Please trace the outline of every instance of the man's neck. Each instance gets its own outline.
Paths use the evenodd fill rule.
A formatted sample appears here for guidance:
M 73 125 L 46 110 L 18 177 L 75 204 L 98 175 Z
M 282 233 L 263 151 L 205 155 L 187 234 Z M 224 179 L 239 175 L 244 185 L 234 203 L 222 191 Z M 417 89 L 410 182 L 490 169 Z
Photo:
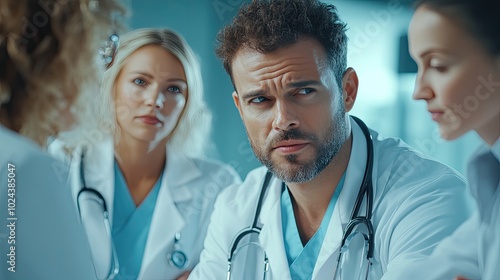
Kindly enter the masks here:
M 336 155 L 323 171 L 318 174 L 314 179 L 304 183 L 289 183 L 288 186 L 291 194 L 291 198 L 296 222 L 302 242 L 305 245 L 318 229 L 320 225 L 333 195 L 347 167 L 351 151 L 352 139 L 351 135 Z

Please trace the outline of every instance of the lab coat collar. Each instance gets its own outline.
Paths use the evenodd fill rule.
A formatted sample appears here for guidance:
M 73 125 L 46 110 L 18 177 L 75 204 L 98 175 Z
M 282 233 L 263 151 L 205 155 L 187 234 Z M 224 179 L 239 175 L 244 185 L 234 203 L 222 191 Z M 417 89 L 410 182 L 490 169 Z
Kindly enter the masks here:
M 143 261 L 141 268 L 141 276 L 145 270 L 155 257 L 163 257 L 167 262 L 167 256 L 157 256 L 168 244 L 173 244 L 175 233 L 181 231 L 184 227 L 186 223 L 183 217 L 177 208 L 176 203 L 186 202 L 192 199 L 194 194 L 189 188 L 189 183 L 199 177 L 203 174 L 193 160 L 184 156 L 169 151 L 167 154 L 167 163 L 165 167 L 161 184 L 151 223 Z M 110 214 L 110 222 L 113 223 L 114 189 L 114 143 L 111 137 L 93 145 L 86 149 L 84 171 L 87 186 L 94 188 L 99 191 L 105 200 Z M 76 152 L 72 168 L 80 168 L 80 157 L 82 149 L 80 148 Z M 78 175 L 74 180 L 79 180 L 79 172 L 73 172 Z M 78 183 L 79 189 L 81 189 L 81 183 Z
M 84 167 L 84 172 L 86 187 L 94 188 L 101 193 L 105 200 L 108 209 L 111 225 L 113 221 L 114 193 L 114 145 L 113 139 L 110 137 L 102 141 L 89 146 L 85 148 Z M 73 173 L 79 175 L 74 179 L 79 181 L 77 193 L 82 188 L 80 180 L 80 174 L 79 170 L 81 162 L 80 163 L 80 158 L 82 151 L 82 147 L 77 148 L 76 156 L 72 159 L 77 162 L 70 168 L 78 168 L 78 172 Z
M 498 161 L 500 162 L 500 138 L 498 138 L 496 142 L 495 142 L 491 148 L 492 152 Z
M 167 163 L 164 172 L 153 216 L 151 222 L 139 279 L 141 279 L 144 273 L 155 258 L 164 258 L 167 266 L 167 256 L 159 255 L 168 246 L 173 246 L 175 234 L 185 228 L 186 222 L 183 216 L 179 211 L 176 204 L 187 202 L 193 199 L 193 191 L 189 187 L 189 183 L 203 175 L 193 160 L 187 157 L 169 151 L 167 154 Z M 166 250 L 170 252 L 173 250 Z
M 352 137 L 352 147 L 349 162 L 346 171 L 344 185 L 329 223 L 327 231 L 313 272 L 312 279 L 323 279 L 326 277 L 333 277 L 333 273 L 335 269 L 337 258 L 332 256 L 340 247 L 343 234 L 343 229 L 349 221 L 352 210 L 363 179 L 364 172 L 366 167 L 367 157 L 366 139 L 361 129 L 351 117 Z M 328 269 L 322 269 L 328 262 Z M 363 207 L 361 207 L 360 212 L 365 210 L 363 202 Z
M 469 164 L 474 161 L 481 156 L 488 153 L 492 153 L 495 158 L 500 162 L 500 138 L 498 138 L 496 142 L 491 146 L 490 146 L 484 142 L 473 152 L 469 161 Z
M 113 138 L 109 137 L 104 140 L 91 146 L 86 149 L 84 171 L 87 186 L 94 188 L 102 194 L 106 201 L 107 206 L 110 213 L 110 220 L 112 223 L 114 200 L 114 143 Z M 167 186 L 173 190 L 170 195 L 175 203 L 192 200 L 193 194 L 187 184 L 203 175 L 192 159 L 182 155 L 172 152 L 167 149 L 167 163 L 164 171 L 161 189 L 167 188 Z M 80 168 L 79 160 L 82 151 L 81 146 L 76 155 L 75 159 L 78 163 L 71 168 Z M 162 193 L 160 189 L 159 197 Z M 79 181 L 79 178 L 74 179 Z M 80 191 L 81 187 L 76 192 Z
M 164 180 L 169 175 L 165 174 L 162 180 L 149 231 L 143 259 L 141 267 L 141 272 L 138 278 L 141 279 L 144 272 L 155 258 L 161 258 L 165 259 L 165 265 L 168 265 L 167 256 L 159 256 L 160 252 L 164 252 L 164 248 L 170 244 L 173 244 L 174 238 L 176 233 L 181 231 L 185 224 L 185 220 L 177 208 L 172 195 L 173 188 L 169 188 L 169 180 Z M 166 250 L 170 252 L 172 250 Z
M 291 279 L 288 263 L 284 246 L 281 215 L 280 198 L 281 197 L 282 181 L 273 176 L 273 178 L 270 183 L 268 193 L 263 204 L 259 221 L 263 224 L 259 239 L 260 243 L 267 254 L 271 265 L 272 275 L 280 275 L 280 279 Z M 261 177 L 264 178 L 265 174 Z
M 498 181 L 493 181 L 494 176 L 491 169 L 495 170 L 496 167 L 500 166 L 500 138 L 491 146 L 483 142 L 475 151 L 472 155 L 467 165 L 467 173 L 469 180 L 469 184 L 472 195 L 477 201 L 487 201 L 494 193 L 498 185 Z M 489 178 L 489 180 L 481 180 L 480 184 L 478 178 Z M 483 207 L 485 203 L 478 203 Z
M 352 138 L 352 145 L 350 157 L 345 176 L 344 186 L 336 205 L 335 209 L 338 215 L 340 215 L 340 220 L 343 224 L 347 224 L 349 222 L 351 213 L 363 179 L 367 161 L 367 150 L 365 137 L 361 129 L 351 117 Z M 365 211 L 362 206 L 362 211 Z
M 202 176 L 202 173 L 199 168 L 192 159 L 182 155 L 178 154 L 167 149 L 168 150 L 167 157 L 167 162 L 165 171 L 164 176 L 168 185 L 171 190 L 171 194 L 175 203 L 183 201 L 187 201 L 192 199 L 193 195 L 192 191 L 188 188 L 188 184 L 192 181 Z
M 330 221 L 313 273 L 312 279 L 323 279 L 325 274 L 332 278 L 335 269 L 336 261 L 333 255 L 340 246 L 345 225 L 349 222 L 353 206 L 361 184 L 366 166 L 367 156 L 366 140 L 361 129 L 353 119 L 351 119 L 352 136 L 353 138 L 350 159 L 346 171 L 346 175 L 342 192 L 341 192 Z M 268 193 L 262 207 L 261 214 L 259 220 L 263 225 L 259 240 L 268 255 L 273 275 L 280 275 L 280 279 L 291 279 L 284 244 L 281 215 L 280 199 L 282 186 L 281 181 L 274 176 L 269 187 Z M 266 173 L 262 173 L 262 183 L 258 186 L 261 187 Z M 361 211 L 365 209 L 363 204 Z

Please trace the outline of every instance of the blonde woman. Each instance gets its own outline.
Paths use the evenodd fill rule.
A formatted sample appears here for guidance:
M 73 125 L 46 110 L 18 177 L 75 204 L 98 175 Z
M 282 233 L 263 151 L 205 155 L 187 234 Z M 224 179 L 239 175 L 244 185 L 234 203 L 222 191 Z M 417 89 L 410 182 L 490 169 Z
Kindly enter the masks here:
M 80 103 L 88 98 L 84 85 L 97 84 L 99 75 L 105 68 L 97 63 L 99 42 L 104 40 L 113 33 L 111 14 L 122 10 L 115 0 L 90 1 L 86 0 L 64 1 L 47 0 L 43 1 L 0 1 L 0 213 L 0 252 L 1 258 L 0 279 L 96 279 L 89 249 L 66 183 L 67 168 L 42 151 L 48 138 L 71 126 L 76 119 L 75 112 L 83 113 Z
M 102 271 L 108 271 L 110 263 L 119 265 L 119 272 L 115 279 L 174 279 L 186 276 L 198 261 L 214 201 L 220 191 L 230 184 L 241 182 L 232 168 L 202 157 L 208 138 L 210 115 L 203 102 L 200 68 L 191 49 L 181 36 L 168 29 L 140 29 L 121 36 L 120 47 L 111 67 L 105 72 L 101 93 L 98 99 L 99 104 L 100 128 L 90 133 L 93 137 L 82 138 L 76 145 L 69 140 L 53 142 L 51 151 L 71 165 L 71 182 L 73 194 L 80 208 L 82 203 L 81 196 L 90 189 L 103 199 L 109 213 L 111 235 L 101 234 L 91 227 L 100 219 L 99 215 L 82 217 L 94 255 L 94 263 L 105 264 Z M 117 256 L 114 261 L 99 262 L 102 245 L 111 239 Z M 71 157 L 64 152 L 69 146 L 71 151 Z

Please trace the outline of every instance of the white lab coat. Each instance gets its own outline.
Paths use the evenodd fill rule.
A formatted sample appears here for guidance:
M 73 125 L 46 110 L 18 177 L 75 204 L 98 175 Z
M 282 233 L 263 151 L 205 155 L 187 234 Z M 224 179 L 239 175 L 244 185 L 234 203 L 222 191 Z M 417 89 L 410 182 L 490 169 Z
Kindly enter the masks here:
M 374 141 L 374 163 L 373 170 L 374 198 L 372 221 L 375 233 L 374 241 L 375 245 L 373 265 L 370 271 L 369 279 L 394 279 L 391 275 L 412 266 L 414 260 L 430 254 L 437 243 L 450 234 L 469 216 L 472 210 L 466 206 L 471 204 L 463 178 L 450 168 L 424 155 L 413 150 L 400 140 L 392 138 L 382 139 L 376 132 L 371 131 Z M 217 280 L 226 278 L 228 249 L 232 240 L 240 230 L 251 225 L 260 191 L 267 168 L 261 167 L 249 173 L 243 184 L 226 189 L 217 200 L 199 264 L 191 274 L 189 279 Z M 366 141 L 359 126 L 351 119 L 353 140 L 351 156 L 346 172 L 344 186 L 333 212 L 324 241 L 314 268 L 312 278 L 317 280 L 332 279 L 335 270 L 343 229 L 349 221 L 350 215 L 362 180 L 366 162 Z M 273 177 L 270 184 L 270 188 L 264 200 L 260 217 L 262 228 L 259 239 L 269 258 L 272 275 L 271 279 L 287 280 L 291 279 L 285 251 L 282 230 L 280 202 L 281 190 L 281 181 Z M 246 279 L 235 271 L 235 279 Z
M 60 174 L 66 172 L 60 163 L 43 151 L 32 141 L 7 129 L 0 125 L 0 248 L 0 279 L 13 280 L 38 279 L 42 280 L 63 279 L 87 280 L 96 278 L 92 264 L 89 247 L 82 229 L 65 180 Z M 8 189 L 8 178 L 13 178 L 12 185 Z M 8 206 L 12 206 L 13 216 L 8 213 Z M 15 258 L 12 263 L 8 263 L 11 259 L 8 253 Z M 7 270 L 14 266 L 15 272 Z M 12 164 L 10 172 L 8 164 Z M 14 226 L 6 227 L 14 222 Z
M 468 165 L 468 176 L 470 188 L 477 203 L 478 209 L 471 218 L 465 222 L 448 238 L 438 245 L 430 257 L 415 265 L 411 270 L 400 276 L 405 279 L 451 280 L 460 275 L 468 279 L 496 280 L 500 279 L 500 138 L 491 148 L 484 144 L 477 149 Z M 413 277 L 422 274 L 421 278 Z
M 150 280 L 175 279 L 184 271 L 191 270 L 198 262 L 209 220 L 215 200 L 219 192 L 231 184 L 242 182 L 238 174 L 230 167 L 211 160 L 185 157 L 169 150 L 167 156 L 167 160 L 150 227 L 138 279 Z M 110 138 L 92 146 L 85 152 L 84 172 L 87 186 L 93 187 L 101 193 L 105 200 L 110 213 L 110 222 L 113 223 L 114 187 L 114 145 Z M 80 150 L 76 149 L 73 154 L 72 161 L 64 152 L 63 143 L 56 141 L 50 146 L 51 153 L 65 160 L 66 164 L 71 164 L 69 178 L 74 200 L 82 187 L 80 176 Z M 190 262 L 186 269 L 181 270 L 169 264 L 167 255 L 173 251 L 174 237 L 177 231 L 181 233 L 180 246 L 183 251 L 187 255 Z

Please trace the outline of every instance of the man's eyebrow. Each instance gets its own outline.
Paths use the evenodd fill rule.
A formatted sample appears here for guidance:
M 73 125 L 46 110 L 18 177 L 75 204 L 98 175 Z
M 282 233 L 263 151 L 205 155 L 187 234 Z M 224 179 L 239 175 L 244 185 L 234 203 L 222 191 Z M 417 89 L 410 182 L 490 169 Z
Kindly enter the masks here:
M 321 83 L 315 80 L 306 80 L 302 81 L 292 82 L 287 85 L 287 88 L 300 88 L 310 86 L 317 86 L 321 85 Z M 245 100 L 247 99 L 251 99 L 259 96 L 263 96 L 266 95 L 264 91 L 260 89 L 256 90 L 252 90 L 245 93 L 241 94 L 241 98 Z
M 305 80 L 303 81 L 293 82 L 288 85 L 287 87 L 292 88 L 300 88 L 308 86 L 316 86 L 321 85 L 321 83 L 315 80 Z
M 253 90 L 255 91 L 251 91 L 244 93 L 241 95 L 242 99 L 251 99 L 260 96 L 265 95 L 264 91 L 262 90 Z

